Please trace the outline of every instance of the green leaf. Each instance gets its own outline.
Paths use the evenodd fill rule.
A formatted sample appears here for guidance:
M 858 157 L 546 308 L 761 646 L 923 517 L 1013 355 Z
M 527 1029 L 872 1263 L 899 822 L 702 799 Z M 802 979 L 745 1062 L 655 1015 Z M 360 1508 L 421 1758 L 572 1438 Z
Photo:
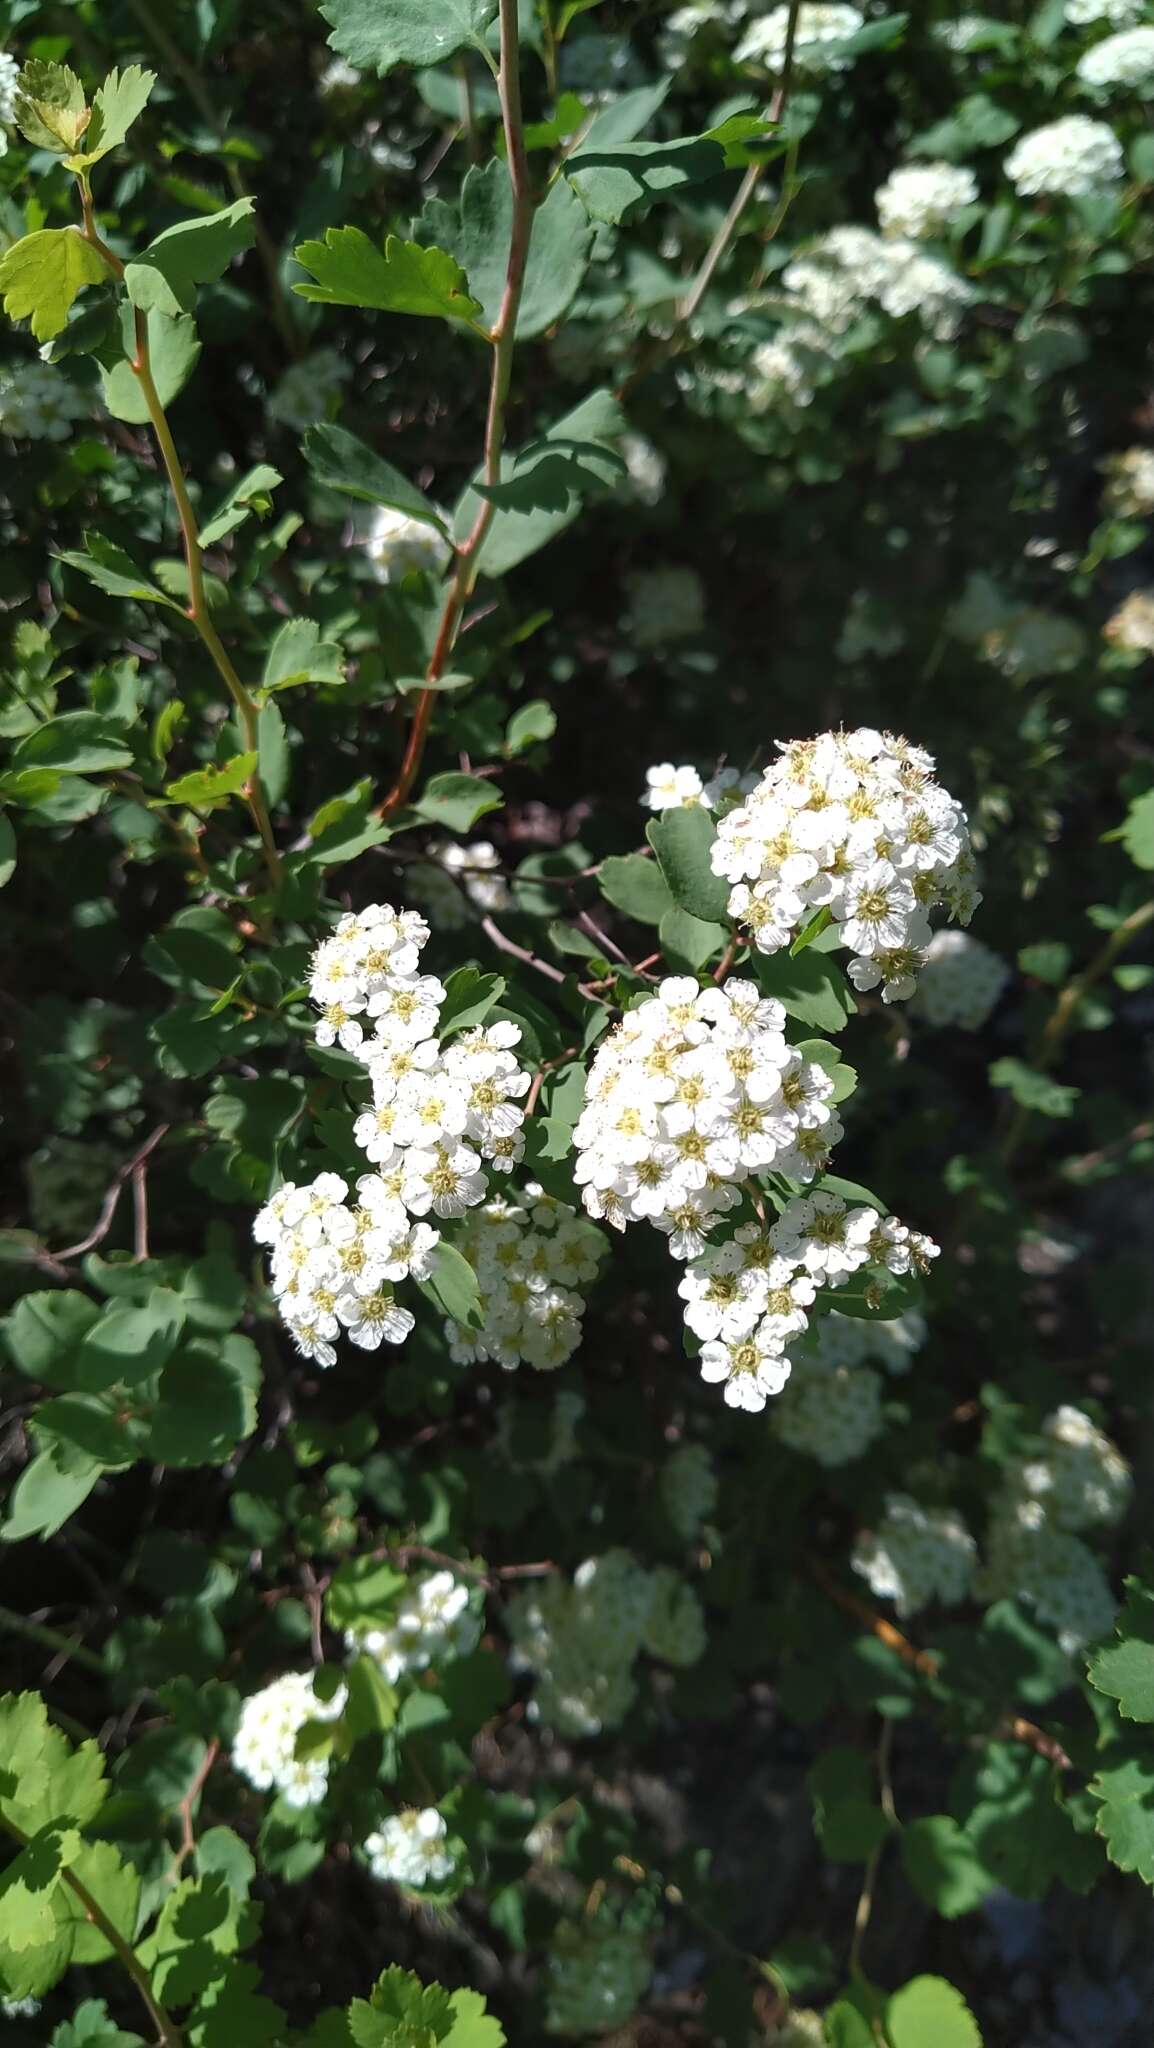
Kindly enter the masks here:
M 184 1326 L 184 1310 L 180 1296 L 170 1289 L 158 1287 L 151 1290 L 143 1304 L 107 1304 L 98 1320 L 82 1337 L 73 1361 L 73 1385 L 84 1391 L 99 1392 L 117 1383 L 132 1384 L 158 1370 L 170 1358 Z
M 158 309 L 147 315 L 150 362 L 154 381 L 162 406 L 167 408 L 185 387 L 199 359 L 201 345 L 193 320 L 184 314 L 174 319 Z M 131 346 L 129 342 L 125 360 L 102 372 L 104 403 L 113 417 L 130 424 L 148 424 L 149 413 L 139 380 L 130 366 Z
M 271 510 L 272 501 L 271 494 L 283 481 L 283 475 L 268 463 L 258 463 L 248 470 L 230 490 L 216 510 L 200 529 L 200 539 L 203 546 L 212 546 L 235 530 L 254 512 L 262 518 Z
M 620 481 L 625 472 L 622 457 L 597 442 L 563 441 L 555 430 L 551 437 L 523 448 L 509 461 L 507 475 L 493 485 L 474 480 L 473 491 L 501 509 L 525 513 L 540 511 L 568 514 L 584 494 Z
M 1154 870 L 1154 789 L 1150 789 L 1132 801 L 1120 831 L 1121 841 L 1134 864 L 1144 871 Z
M 659 862 L 639 854 L 633 854 L 623 857 L 611 856 L 602 862 L 598 876 L 598 886 L 607 901 L 638 922 L 657 926 L 674 906 L 669 887 Z
M 725 169 L 725 150 L 718 142 L 702 137 L 664 142 L 632 142 L 600 147 L 591 136 L 566 160 L 565 172 L 589 214 L 596 220 L 615 225 L 647 207 L 661 195 L 718 176 Z
M 305 242 L 294 251 L 296 261 L 317 280 L 292 287 L 306 300 L 445 319 L 483 333 L 476 320 L 482 308 L 471 295 L 466 274 L 448 252 L 387 236 L 383 251 L 356 226 L 327 228 L 324 241 Z
M 902 1831 L 901 1848 L 906 1871 L 915 1890 L 940 1916 L 950 1919 L 974 1910 L 994 1886 L 996 1880 L 983 1865 L 967 1835 L 950 1815 L 931 1815 L 909 1822 Z
M 484 815 L 503 807 L 504 798 L 492 782 L 463 772 L 451 771 L 431 777 L 414 807 L 419 816 L 456 833 L 465 833 Z
M 973 2016 L 960 1993 L 943 1978 L 925 1975 L 911 1980 L 890 1998 L 886 2011 L 886 2026 L 893 2048 L 982 2048 L 982 2038 Z
M 580 510 L 581 498 L 574 490 L 563 509 L 530 511 L 498 510 L 478 558 L 486 575 L 501 576 L 543 547 L 571 524 Z M 584 465 L 588 482 L 590 444 L 599 444 L 610 456 L 625 430 L 626 420 L 619 404 L 609 391 L 596 391 L 531 444 L 531 465 L 543 461 L 547 443 L 555 443 L 561 455 L 579 443 L 586 449 Z M 471 485 L 459 501 L 454 514 L 454 530 L 459 536 L 471 529 L 482 500 Z M 516 453 L 502 457 L 501 476 L 504 482 L 516 474 L 519 458 Z M 620 473 L 614 461 L 605 468 L 610 481 Z
M 274 810 L 283 800 L 288 787 L 290 768 L 290 756 L 285 721 L 277 704 L 272 700 L 262 704 L 258 717 L 258 767 L 261 786 L 269 807 Z
M 449 1995 L 438 1985 L 423 1986 L 413 1974 L 394 1965 L 387 1969 L 374 1987 L 369 2002 L 356 1999 L 348 2009 L 349 2031 L 358 2048 L 433 2048 L 447 2039 L 454 2021 Z
M 78 774 L 109 772 L 130 766 L 133 758 L 122 729 L 91 712 L 79 711 L 63 714 L 38 727 L 19 741 L 12 754 L 12 765 L 15 770 L 35 768 Z M 77 565 L 87 562 L 87 557 L 76 557 Z
M 855 1069 L 842 1061 L 837 1047 L 822 1039 L 800 1041 L 796 1049 L 804 1058 L 821 1066 L 834 1083 L 834 1091 L 830 1099 L 835 1105 L 848 1098 L 857 1087 L 858 1077 Z
M 257 753 L 250 751 L 236 756 L 221 766 L 191 772 L 166 786 L 166 801 L 188 805 L 193 808 L 211 808 L 240 793 L 250 781 L 257 766 Z
M 709 813 L 699 805 L 668 810 L 650 821 L 646 835 L 653 848 L 674 902 L 693 916 L 711 924 L 726 921 L 729 885 L 710 868 L 710 852 L 715 836 L 715 825 Z
M 325 1601 L 327 1619 L 332 1628 L 343 1631 L 390 1621 L 397 1596 L 408 1583 L 406 1574 L 387 1562 L 366 1556 L 347 1560 L 334 1573 Z
M 254 200 L 245 195 L 213 215 L 183 221 L 164 231 L 125 269 L 124 282 L 132 303 L 144 311 L 158 311 L 174 316 L 192 311 L 198 284 L 218 280 L 237 253 L 251 245 L 255 237 Z
M 513 713 L 508 722 L 502 751 L 507 758 L 513 758 L 526 750 L 530 745 L 548 740 L 556 732 L 557 718 L 552 707 L 545 700 L 535 699 L 521 706 Z
M 397 65 L 431 67 L 443 63 L 462 47 L 486 48 L 485 32 L 497 15 L 498 0 L 323 0 L 320 12 L 332 27 L 329 45 L 359 69 L 384 73 Z
M 0 1542 L 25 1542 L 29 1536 L 52 1537 L 88 1498 L 100 1474 L 100 1466 L 62 1444 L 52 1444 L 27 1464 L 14 1485 L 8 1506 L 8 1518 L 0 1530 Z
M 145 2048 L 143 2037 L 123 2031 L 110 2016 L 106 2002 L 101 1999 L 87 1999 L 79 2006 L 70 2021 L 61 2022 L 52 2033 L 50 2048 Z
M 855 1013 L 856 1005 L 853 992 L 843 971 L 825 954 L 812 945 L 796 957 L 786 950 L 770 955 L 753 952 L 749 969 L 762 993 L 781 1001 L 787 1012 L 801 1022 L 824 1032 L 841 1033 L 848 1017 Z
M 889 1831 L 890 1824 L 877 1801 L 872 1772 L 864 1756 L 845 1746 L 834 1746 L 821 1755 L 809 1773 L 809 1784 L 814 1803 L 815 1827 L 827 1856 L 834 1862 L 867 1861 Z
M 0 813 L 0 887 L 5 886 L 14 873 L 17 862 L 17 846 L 16 837 L 10 821 L 5 814 Z
M 397 1693 L 385 1678 L 377 1661 L 369 1656 L 358 1656 L 348 1665 L 345 1678 L 348 1689 L 348 1700 L 343 1718 L 349 1734 L 354 1741 L 367 1734 L 391 1729 L 397 1720 Z
M 9 318 L 30 319 L 33 336 L 43 343 L 64 329 L 69 311 L 80 291 L 88 284 L 106 282 L 110 274 L 104 261 L 75 228 L 42 229 L 13 244 L 0 261 L 0 292 Z
M 497 2020 L 487 2014 L 483 1997 L 473 1990 L 463 1989 L 453 1993 L 451 1997 L 452 2026 L 445 2040 L 445 2048 L 505 2048 L 507 2038 L 503 2029 Z
M 433 1268 L 427 1280 L 419 1283 L 422 1293 L 438 1307 L 444 1316 L 464 1326 L 480 1327 L 483 1321 L 477 1277 L 472 1266 L 459 1251 L 443 1240 L 435 1251 Z
M 1067 1118 L 1072 1116 L 1075 1104 L 1082 1091 L 1077 1087 L 1056 1082 L 1047 1074 L 1014 1057 L 1006 1056 L 992 1063 L 989 1069 L 989 1080 L 994 1087 L 1007 1089 L 1021 1107 L 1055 1118 Z
M 81 170 L 100 160 L 124 140 L 129 129 L 146 106 L 156 79 L 156 74 L 134 65 L 127 67 L 123 73 L 114 68 L 106 77 L 94 95 L 91 117 L 84 136 L 85 149 L 66 159 L 68 169 Z
M 257 1395 L 261 1384 L 260 1360 L 254 1345 L 246 1337 L 234 1333 L 213 1344 L 202 1342 L 183 1348 L 161 1372 L 147 1451 L 155 1463 L 179 1467 L 224 1463 L 255 1427 Z
M 1124 1719 L 1139 1722 L 1154 1722 L 1154 1594 L 1136 1578 L 1127 1579 L 1127 1599 L 1116 1624 L 1119 1641 L 1100 1650 L 1089 1664 L 1088 1677 L 1095 1688 L 1118 1702 L 1119 1712 Z
M 504 163 L 494 159 L 482 166 L 474 166 L 465 175 L 458 202 L 432 199 L 414 225 L 414 232 L 451 252 L 468 276 L 469 288 L 480 303 L 484 324 L 491 329 L 497 322 L 503 296 L 513 220 L 512 186 Z M 558 179 L 534 214 L 523 289 L 517 323 L 517 337 L 523 341 L 542 334 L 563 316 L 579 289 L 589 257 L 595 232 L 581 203 L 564 179 Z
M 302 865 L 332 866 L 354 859 L 359 853 L 390 838 L 391 828 L 380 821 L 374 813 L 372 784 L 365 780 L 352 794 L 331 799 L 317 813 L 308 828 L 313 835 L 312 843 L 299 857 Z
M 1009 1744 L 990 1744 L 963 1767 L 955 1811 L 980 1860 L 996 1881 L 1023 1898 L 1041 1898 L 1057 1878 L 1074 1891 L 1088 1890 L 1100 1873 L 1100 1850 L 1092 1835 L 1077 1830 L 1064 1802 L 1064 1788 L 1049 1760 Z M 1149 1864 L 1149 1881 L 1154 1882 L 1154 1816 L 1140 1804 L 1154 1793 L 1154 1767 L 1132 1791 L 1120 1784 L 1113 1789 L 1124 1807 L 1128 1794 L 1138 1802 L 1133 1818 Z M 1096 1780 L 1091 1789 L 1098 1797 L 1107 1798 Z M 1101 1817 L 1098 1830 L 1107 1833 Z
M 1096 1825 L 1111 1862 L 1120 1870 L 1136 1873 L 1147 1885 L 1154 1886 L 1154 1756 L 1148 1747 L 1128 1755 L 1118 1746 L 1090 1784 L 1090 1794 L 1100 1804 Z
M 90 118 L 81 81 L 69 67 L 32 57 L 21 67 L 14 104 L 15 118 L 21 131 L 34 147 L 46 148 L 57 153 L 73 149 L 85 131 Z
M 309 429 L 304 442 L 304 456 L 318 482 L 358 500 L 391 507 L 437 528 L 442 534 L 447 530 L 441 516 L 421 490 L 354 434 L 336 425 L 325 423 Z
M 0 1326 L 7 1355 L 15 1366 L 32 1379 L 56 1387 L 73 1386 L 72 1361 L 78 1344 L 101 1312 L 98 1304 L 77 1290 L 33 1292 L 23 1296 Z
M 674 964 L 683 964 L 695 973 L 723 950 L 729 936 L 729 927 L 700 919 L 675 904 L 661 918 L 659 928 L 660 948 Z
M 81 571 L 100 589 L 110 595 L 161 604 L 178 612 L 183 609 L 142 571 L 126 552 L 97 532 L 89 529 L 84 536 L 86 552 L 64 550 L 57 559 Z
M 829 2048 L 877 2048 L 877 2037 L 868 2020 L 858 2008 L 845 2000 L 839 2000 L 827 2009 L 824 2015 L 824 2036 Z
M 268 693 L 310 682 L 343 683 L 345 674 L 343 653 L 339 645 L 322 639 L 320 627 L 309 618 L 286 621 L 278 630 L 267 653 L 261 688 Z
M 438 1023 L 438 1034 L 442 1039 L 452 1032 L 480 1024 L 505 993 L 506 981 L 502 976 L 482 973 L 470 964 L 453 971 L 444 983 L 446 992 Z

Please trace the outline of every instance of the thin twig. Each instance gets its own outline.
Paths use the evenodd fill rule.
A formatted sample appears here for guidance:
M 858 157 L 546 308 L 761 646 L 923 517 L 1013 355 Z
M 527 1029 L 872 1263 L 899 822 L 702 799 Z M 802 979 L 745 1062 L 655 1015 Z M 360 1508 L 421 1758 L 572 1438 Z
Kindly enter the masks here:
M 504 288 L 497 319 L 489 335 L 493 351 L 482 474 L 487 487 L 499 484 L 516 329 L 523 290 L 534 210 L 524 138 L 521 102 L 518 0 L 500 0 L 500 61 L 497 79 L 512 199 L 512 219 Z M 431 686 L 442 676 L 458 634 L 462 615 L 478 572 L 480 553 L 496 512 L 495 501 L 484 497 L 469 535 L 456 550 L 453 571 L 448 583 L 438 633 L 425 675 Z M 419 694 L 400 770 L 377 814 L 389 817 L 404 804 L 412 788 L 422 760 L 438 692 L 430 686 Z
M 558 985 L 564 985 L 566 977 L 563 972 L 513 941 L 497 926 L 491 916 L 487 915 L 481 919 L 481 927 L 494 945 L 501 951 L 529 966 Z
M 58 1262 L 78 1257 L 90 1251 L 106 1237 L 112 1225 L 121 1192 L 128 1181 L 144 1171 L 145 1163 L 170 1129 L 169 1124 L 165 1123 L 157 1126 L 136 1153 L 119 1168 L 107 1191 L 96 1223 L 87 1237 L 72 1246 L 47 1255 L 53 1260 Z M 145 1250 L 137 1256 L 147 1256 L 147 1224 L 145 1221 Z
M 861 1975 L 861 1952 L 871 1915 L 877 1875 L 883 1853 L 896 1822 L 890 1775 L 890 1762 L 895 1722 L 891 1719 L 883 1719 L 877 1754 L 877 1768 L 879 1784 L 879 1803 L 889 1825 L 887 1832 L 882 1835 L 868 1858 L 856 1911 L 848 1965 L 851 1981 Z
M 0 1606 L 0 1630 L 6 1629 L 100 1675 L 105 1674 L 102 1657 L 84 1647 L 79 1637 L 70 1638 L 44 1624 L 33 1621 L 6 1607 Z
M 193 1828 L 192 1811 L 203 1791 L 207 1780 L 220 1752 L 220 1741 L 214 1737 L 208 1745 L 203 1759 L 185 1795 L 180 1801 L 176 1810 L 181 1823 L 182 1833 L 181 1842 L 166 1875 L 166 1882 L 173 1885 L 177 1882 L 184 1864 L 196 1848 L 196 1836 Z

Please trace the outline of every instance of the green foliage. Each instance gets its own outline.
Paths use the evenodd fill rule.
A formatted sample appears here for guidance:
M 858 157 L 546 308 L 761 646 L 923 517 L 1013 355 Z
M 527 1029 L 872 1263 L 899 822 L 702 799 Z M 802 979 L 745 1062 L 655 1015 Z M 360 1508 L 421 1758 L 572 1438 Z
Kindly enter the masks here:
M 40 230 L 14 243 L 0 260 L 0 295 L 10 319 L 28 319 L 35 338 L 43 343 L 63 330 L 74 301 L 86 285 L 103 282 L 108 275 L 104 260 L 74 228 Z
M 465 272 L 447 251 L 388 236 L 382 251 L 357 227 L 329 228 L 323 242 L 305 242 L 294 251 L 296 260 L 316 281 L 294 285 L 294 290 L 310 301 L 445 319 L 482 331 L 476 318 L 482 307 L 471 294 Z

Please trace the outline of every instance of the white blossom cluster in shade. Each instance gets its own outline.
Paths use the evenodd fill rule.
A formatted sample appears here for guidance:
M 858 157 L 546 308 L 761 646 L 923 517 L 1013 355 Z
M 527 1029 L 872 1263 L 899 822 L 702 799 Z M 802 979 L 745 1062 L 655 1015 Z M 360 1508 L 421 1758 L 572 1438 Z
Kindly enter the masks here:
M 366 1065 L 374 1101 L 356 1120 L 352 1135 L 375 1171 L 358 1178 L 356 1205 L 348 1207 L 348 1184 L 336 1174 L 323 1174 L 307 1188 L 288 1184 L 277 1191 L 255 1220 L 254 1237 L 271 1248 L 272 1279 L 279 1306 L 299 1350 L 326 1367 L 334 1362 L 333 1340 L 342 1325 L 362 1349 L 404 1341 L 414 1319 L 393 1297 L 397 1282 L 427 1277 L 440 1232 L 420 1218 L 457 1218 L 485 1198 L 488 1167 L 507 1172 L 523 1153 L 521 1098 L 531 1085 L 510 1049 L 520 1041 L 520 1028 L 506 1020 L 465 1030 L 443 1048 L 436 1035 L 446 992 L 440 980 L 418 971 L 429 927 L 417 913 L 384 904 L 342 916 L 333 935 L 318 946 L 311 969 L 310 994 L 321 1014 L 316 1036 L 321 1047 L 338 1045 Z
M 812 1457 L 826 1469 L 835 1469 L 859 1458 L 884 1431 L 884 1379 L 875 1365 L 894 1375 L 906 1372 L 925 1339 L 925 1320 L 915 1311 L 880 1323 L 832 1312 L 813 1323 L 803 1339 L 791 1348 L 792 1373 L 773 1409 L 773 1431 L 792 1450 Z
M 373 1659 L 390 1685 L 403 1677 L 471 1653 L 480 1639 L 480 1619 L 472 1610 L 470 1588 L 445 1569 L 418 1578 L 400 1599 L 389 1621 L 346 1631 L 345 1642 L 350 1652 L 360 1652 Z
M 912 995 L 931 934 L 927 914 L 938 905 L 966 924 L 978 902 L 966 816 L 960 805 L 933 779 L 933 757 L 903 739 L 864 728 L 786 744 L 747 800 L 722 818 L 710 853 L 713 870 L 732 884 L 727 908 L 761 952 L 774 953 L 787 946 L 818 910 L 828 910 L 839 941 L 853 954 L 848 974 L 859 991 L 880 988 L 886 1002 Z
M 1115 89 L 1145 91 L 1154 83 L 1154 26 L 1138 26 L 1113 35 L 1094 45 L 1079 60 L 1076 73 L 1083 83 L 1096 91 L 1105 93 Z
M 1104 510 L 1126 517 L 1142 517 L 1154 513 L 1154 448 L 1136 445 L 1108 457 L 1102 466 L 1107 478 L 1103 499 Z
M 466 845 L 453 841 L 432 841 L 427 844 L 424 857 L 406 870 L 407 889 L 441 931 L 464 929 L 476 910 L 485 915 L 509 909 L 513 904 L 513 896 L 501 871 L 501 857 L 491 841 L 475 841 Z
M 1131 592 L 1102 627 L 1103 637 L 1116 647 L 1135 653 L 1146 655 L 1154 653 L 1154 592 L 1137 590 Z
M 972 1583 L 977 1557 L 977 1546 L 961 1517 L 952 1510 L 924 1507 L 908 1495 L 892 1493 L 886 1496 L 884 1516 L 876 1530 L 863 1532 L 856 1541 L 851 1560 L 853 1570 L 865 1579 L 875 1597 L 891 1599 L 899 1616 L 913 1615 L 935 1600 L 955 1605 L 964 1600 Z
M 7 2018 L 29 2018 L 34 2016 L 41 2010 L 41 2001 L 33 1996 L 23 1997 L 0 1997 L 0 2014 Z M 0 154 L 3 153 L 2 140 L 0 140 Z
M 1049 1521 L 1069 1533 L 1116 1523 L 1125 1512 L 1133 1489 L 1130 1467 L 1110 1439 L 1080 1410 L 1069 1404 L 1062 1406 L 1043 1422 L 1041 1456 L 1025 1460 L 1012 1471 L 1007 1483 L 1007 1492 L 1041 1504 Z
M 1123 175 L 1124 161 L 1120 144 L 1111 127 L 1082 115 L 1069 115 L 1023 135 L 1005 161 L 1005 173 L 1021 196 L 1043 195 L 1086 196 L 1110 189 Z
M 799 322 L 772 339 L 758 344 L 749 359 L 746 387 L 750 408 L 757 414 L 773 409 L 782 393 L 800 408 L 813 402 L 816 376 L 828 358 L 824 337 L 819 330 Z
M 91 415 L 91 405 L 87 396 L 70 382 L 58 367 L 37 361 L 26 361 L 0 373 L 0 434 L 15 440 L 46 440 L 57 442 L 68 438 L 74 426 Z
M 796 69 L 815 73 L 846 70 L 853 64 L 853 55 L 843 51 L 837 46 L 853 37 L 862 28 L 864 16 L 857 7 L 845 4 L 822 4 L 822 0 L 804 0 L 798 11 L 792 60 Z M 733 52 L 735 62 L 755 64 L 773 73 L 781 68 L 787 44 L 791 6 L 782 3 L 752 22 Z
M 997 1509 L 988 1532 L 986 1560 L 978 1582 L 979 1597 L 987 1601 L 1017 1597 L 1055 1634 L 1062 1649 L 1073 1657 L 1088 1644 L 1109 1636 L 1119 1608 L 1097 1556 L 1081 1538 L 1052 1524 L 1041 1501 L 1008 1496 Z
M 557 2034 L 604 2037 L 606 2030 L 616 2031 L 631 2019 L 651 1980 L 652 1965 L 644 1936 L 638 1931 L 590 1921 L 579 1926 L 566 1922 L 555 1934 L 546 1967 L 546 2032 Z
M 892 319 L 914 314 L 937 340 L 953 339 L 963 312 L 974 296 L 970 286 L 938 259 L 927 254 L 917 241 L 901 236 L 885 237 L 855 223 L 834 227 L 792 259 L 783 272 L 787 311 L 800 320 L 799 338 L 812 347 L 832 348 L 873 301 Z
M 1115 28 L 1125 28 L 1140 21 L 1145 10 L 1146 0 L 1065 0 L 1065 20 L 1069 26 L 1091 26 L 1103 23 Z
M 656 648 L 696 637 L 705 625 L 705 590 L 700 578 L 691 568 L 670 564 L 636 571 L 625 580 L 630 602 L 629 621 L 630 636 L 639 648 Z
M 643 807 L 659 812 L 672 808 L 700 807 L 712 812 L 719 813 L 735 804 L 756 785 L 757 775 L 743 774 L 729 766 L 718 769 L 712 777 L 705 780 L 693 765 L 661 762 L 646 769 L 646 789 L 641 798 Z
M 318 76 L 317 86 L 322 95 L 354 89 L 362 83 L 364 74 L 341 56 L 334 56 Z
M 567 1735 L 595 1735 L 623 1721 L 636 1695 L 633 1667 L 642 1649 L 679 1667 L 697 1662 L 707 1642 L 701 1608 L 691 1587 L 667 1566 L 647 1571 L 625 1550 L 615 1549 L 584 1561 L 569 1583 L 559 1573 L 528 1586 L 510 1602 L 507 1614 L 514 1668 L 534 1674 L 535 1690 L 527 1714 Z
M 452 555 L 451 544 L 436 526 L 390 507 L 380 507 L 375 514 L 364 546 L 368 560 L 378 580 L 387 585 L 398 583 L 411 573 L 422 572 L 432 577 L 438 576 Z
M 259 1791 L 275 1790 L 292 1807 L 305 1807 L 318 1803 L 326 1793 L 329 1767 L 327 1756 L 315 1753 L 299 1759 L 295 1753 L 298 1738 L 306 1723 L 335 1721 L 343 1712 L 347 1697 L 343 1684 L 327 1702 L 316 1696 L 313 1673 L 288 1672 L 244 1701 L 232 1750 L 232 1764 Z
M 950 928 L 936 932 L 927 948 L 912 1006 L 929 1024 L 940 1027 L 954 1025 L 975 1032 L 983 1026 L 999 1000 L 1009 978 L 1010 968 L 993 950 L 963 931 Z
M 625 476 L 617 487 L 617 494 L 635 499 L 649 507 L 654 507 L 660 502 L 664 492 L 667 469 L 665 458 L 649 438 L 638 432 L 634 431 L 626 434 L 618 445 L 618 451 L 625 465 Z
M 898 166 L 874 195 L 882 234 L 918 240 L 937 235 L 953 224 L 978 196 L 976 176 L 967 168 L 938 160 Z
M 954 53 L 965 53 L 976 40 L 1002 25 L 983 15 L 975 14 L 965 14 L 953 20 L 934 23 L 931 32 L 937 41 Z
M 667 1516 L 679 1536 L 688 1544 L 697 1539 L 703 1524 L 715 1510 L 719 1496 L 719 1483 L 708 1452 L 703 1445 L 689 1443 L 676 1449 L 662 1468 L 658 1480 L 658 1491 Z
M 565 1364 L 580 1343 L 585 1300 L 577 1288 L 595 1277 L 605 1241 L 573 1208 L 545 1194 L 536 1182 L 528 1184 L 523 1203 L 496 1197 L 470 1214 L 456 1242 L 476 1273 L 482 1317 L 479 1329 L 446 1322 L 451 1357 L 461 1365 L 487 1359 L 510 1371 L 525 1362 L 543 1371 Z
M 721 1384 L 727 1405 L 759 1413 L 770 1396 L 780 1393 L 792 1373 L 792 1360 L 785 1348 L 806 1334 L 818 1286 L 835 1289 L 864 1268 L 874 1267 L 899 1277 L 925 1270 L 940 1249 L 929 1238 L 866 1205 L 851 1209 L 839 1195 L 821 1190 L 789 1202 L 767 1233 L 757 1224 L 743 1225 L 729 1241 L 710 1247 L 690 1264 L 679 1287 L 686 1325 L 703 1342 L 698 1363 L 704 1380 Z
M 584 1109 L 575 1127 L 576 1177 L 588 1213 L 623 1230 L 629 1222 L 648 1220 L 667 1235 L 675 1257 L 699 1255 L 715 1222 L 740 1199 L 739 1190 L 751 1174 L 772 1168 L 808 1181 L 823 1167 L 843 1127 L 829 1101 L 834 1086 L 825 1070 L 786 1043 L 782 1004 L 762 997 L 753 983 L 737 979 L 704 990 L 691 977 L 667 977 L 649 998 L 628 1011 L 594 1055 L 587 1078 Z
M 412 1891 L 442 1884 L 452 1877 L 457 1863 L 448 1845 L 448 1828 L 444 1817 L 434 1808 L 405 1810 L 386 1819 L 381 1828 L 366 1839 L 364 1848 L 372 1875 L 381 1881 L 392 1882 Z
M 314 351 L 286 371 L 274 388 L 267 402 L 268 413 L 283 425 L 302 433 L 312 426 L 328 418 L 333 404 L 340 396 L 343 385 L 351 373 L 351 365 L 337 350 L 326 348 Z

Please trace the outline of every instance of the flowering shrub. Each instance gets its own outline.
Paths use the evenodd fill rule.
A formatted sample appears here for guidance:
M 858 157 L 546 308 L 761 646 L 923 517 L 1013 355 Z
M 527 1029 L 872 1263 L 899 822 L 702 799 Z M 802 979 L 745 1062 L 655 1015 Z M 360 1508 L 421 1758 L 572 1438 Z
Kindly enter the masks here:
M 66 2048 L 487 2048 L 535 2040 L 963 2048 L 1129 2042 L 1146 2006 L 1145 1888 L 1154 1885 L 1154 1581 L 1142 1536 L 1149 1367 L 1149 1051 L 1154 852 L 1154 450 L 1149 360 L 1154 22 L 1142 0 L 1059 0 L 995 11 L 611 0 L 204 0 L 187 9 L 0 0 L 0 838 L 11 1094 L 2 1305 L 6 1694 L 0 1702 L 0 1987 L 4 2038 Z

